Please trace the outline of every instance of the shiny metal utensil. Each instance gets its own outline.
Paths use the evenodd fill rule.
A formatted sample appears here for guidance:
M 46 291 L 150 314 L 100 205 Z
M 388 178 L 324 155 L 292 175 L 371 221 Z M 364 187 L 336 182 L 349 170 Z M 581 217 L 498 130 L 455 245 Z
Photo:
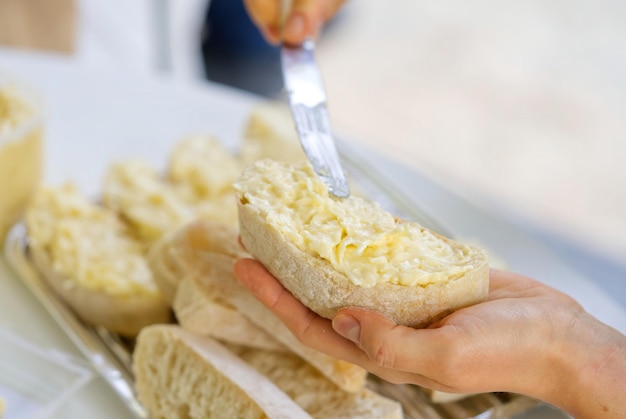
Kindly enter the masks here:
M 329 188 L 329 192 L 334 196 L 344 198 L 350 195 L 349 185 L 340 163 L 339 155 L 335 146 L 326 105 L 327 98 L 320 72 L 317 65 L 314 54 L 314 41 L 307 40 L 300 46 L 295 47 L 284 45 L 281 49 L 281 58 L 283 78 L 288 97 L 291 110 L 302 147 L 315 172 Z

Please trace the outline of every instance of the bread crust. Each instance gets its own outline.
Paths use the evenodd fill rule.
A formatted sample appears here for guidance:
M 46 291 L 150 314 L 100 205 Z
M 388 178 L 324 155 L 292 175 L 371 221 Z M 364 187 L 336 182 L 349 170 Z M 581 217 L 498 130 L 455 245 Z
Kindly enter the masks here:
M 267 378 L 217 342 L 210 338 L 198 336 L 175 325 L 156 325 L 143 329 L 137 339 L 137 343 L 133 356 L 133 369 L 136 379 L 136 387 L 139 399 L 153 418 L 211 418 L 215 417 L 234 418 L 275 418 L 280 419 L 311 418 L 308 414 Z
M 33 260 L 38 268 L 54 291 L 64 302 L 70 306 L 83 321 L 96 326 L 101 326 L 112 332 L 128 337 L 135 337 L 143 327 L 158 323 L 168 323 L 172 321 L 171 311 L 168 303 L 158 294 L 135 294 L 119 296 L 82 286 L 76 281 L 61 275 L 53 269 L 48 254 L 41 248 L 31 245 L 30 249 Z
M 206 281 L 202 281 L 196 276 L 188 276 L 179 283 L 173 305 L 174 312 L 179 323 L 184 329 L 202 336 L 210 336 L 219 340 L 248 347 L 283 352 L 288 350 L 273 337 L 219 297 L 219 291 L 207 286 Z M 215 275 L 212 271 L 205 275 Z
M 241 240 L 248 251 L 258 260 L 297 298 L 305 305 L 322 317 L 332 318 L 339 309 L 346 307 L 358 307 L 378 311 L 398 324 L 414 327 L 423 327 L 442 318 L 457 309 L 477 303 L 485 299 L 488 291 L 488 262 L 485 252 L 476 248 L 472 259 L 473 269 L 458 277 L 442 282 L 437 282 L 422 286 L 407 286 L 383 283 L 367 288 L 354 284 L 348 277 L 332 268 L 328 262 L 303 251 L 288 241 L 275 229 L 265 221 L 259 211 L 238 193 L 238 206 Z M 460 244 L 438 235 L 443 240 L 453 246 L 460 246 Z
M 153 273 L 155 282 L 168 302 L 173 304 L 178 286 L 184 277 L 194 273 L 195 268 L 194 261 L 200 257 L 211 258 L 214 265 L 224 269 L 232 269 L 233 259 L 250 256 L 241 247 L 237 241 L 238 234 L 235 228 L 223 223 L 203 220 L 189 223 L 158 240 L 150 249 L 148 256 L 148 264 Z

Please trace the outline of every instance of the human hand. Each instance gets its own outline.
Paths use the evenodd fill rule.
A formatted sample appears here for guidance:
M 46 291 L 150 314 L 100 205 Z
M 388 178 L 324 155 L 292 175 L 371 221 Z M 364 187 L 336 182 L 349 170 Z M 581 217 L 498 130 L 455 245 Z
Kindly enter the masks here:
M 244 0 L 246 8 L 251 18 L 268 42 L 276 44 L 282 41 L 292 45 L 300 45 L 307 37 L 315 38 L 324 23 L 336 14 L 345 0 L 293 0 L 290 13 L 285 19 L 284 30 L 281 21 L 281 13 L 282 0 Z
M 378 313 L 358 308 L 344 308 L 331 320 L 320 317 L 301 304 L 256 260 L 242 259 L 235 264 L 235 274 L 249 291 L 277 315 L 301 342 L 326 354 L 360 365 L 391 383 L 411 383 L 442 391 L 463 393 L 505 391 L 523 394 L 543 400 L 570 411 L 581 417 L 616 417 L 626 412 L 621 402 L 623 382 L 626 377 L 626 344 L 624 336 L 588 315 L 571 297 L 524 276 L 502 271 L 491 271 L 489 296 L 485 302 L 461 309 L 424 329 L 415 329 L 398 325 Z M 600 376 L 599 369 L 608 376 Z

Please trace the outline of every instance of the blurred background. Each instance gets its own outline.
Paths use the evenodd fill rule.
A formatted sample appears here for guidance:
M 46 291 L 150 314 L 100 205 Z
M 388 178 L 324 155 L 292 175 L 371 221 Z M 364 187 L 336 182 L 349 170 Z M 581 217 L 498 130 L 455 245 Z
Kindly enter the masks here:
M 428 176 L 481 206 L 508 216 L 574 255 L 582 250 L 607 263 L 618 277 L 626 271 L 626 169 L 626 2 L 618 0 L 532 0 L 501 2 L 496 0 L 431 2 L 414 0 L 362 0 L 348 2 L 341 13 L 329 24 L 318 42 L 318 57 L 328 89 L 330 113 L 339 136 L 370 148 Z M 281 97 L 281 82 L 277 49 L 266 45 L 247 17 L 240 0 L 0 0 L 0 47 L 25 49 L 72 57 L 82 65 L 108 68 L 133 73 L 160 73 L 182 81 L 207 79 L 272 98 Z

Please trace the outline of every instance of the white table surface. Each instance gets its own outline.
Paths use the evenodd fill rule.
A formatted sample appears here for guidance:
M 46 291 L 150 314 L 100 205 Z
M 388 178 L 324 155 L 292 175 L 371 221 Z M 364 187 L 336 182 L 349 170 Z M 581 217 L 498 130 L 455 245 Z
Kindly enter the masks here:
M 70 179 L 88 194 L 96 194 L 105 171 L 111 161 L 129 157 L 140 157 L 161 168 L 172 146 L 182 135 L 196 132 L 214 134 L 228 145 L 235 147 L 240 136 L 244 119 L 257 98 L 233 90 L 207 84 L 189 85 L 152 77 L 144 78 L 79 66 L 70 60 L 52 56 L 36 55 L 0 49 L 0 68 L 33 85 L 43 93 L 47 101 L 46 159 L 45 182 L 57 184 Z M 447 191 L 421 175 L 367 151 L 354 149 L 353 153 L 381 172 L 383 177 L 455 236 L 475 239 L 504 258 L 511 269 L 532 276 L 574 296 L 594 315 L 621 331 L 626 333 L 626 310 L 602 288 L 574 270 L 546 247 L 503 218 L 495 216 Z M 0 326 L 14 331 L 44 348 L 55 348 L 81 358 L 83 357 L 15 275 L 9 271 L 4 260 L 0 259 Z M 60 411 L 58 417 L 71 418 L 115 418 L 130 417 L 130 413 L 104 381 L 96 376 L 78 395 Z

